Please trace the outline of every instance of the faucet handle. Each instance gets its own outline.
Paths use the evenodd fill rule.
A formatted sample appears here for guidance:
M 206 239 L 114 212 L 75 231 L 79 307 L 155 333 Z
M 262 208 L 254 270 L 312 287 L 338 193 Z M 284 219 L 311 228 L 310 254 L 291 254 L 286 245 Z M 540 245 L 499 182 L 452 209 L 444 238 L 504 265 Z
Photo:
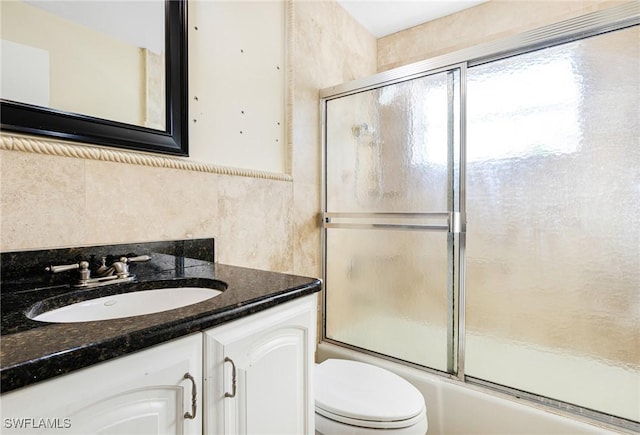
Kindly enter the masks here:
M 119 260 L 125 263 L 138 262 L 143 262 L 151 260 L 151 256 L 147 255 L 139 255 L 141 256 L 129 257 L 124 257 Z
M 58 273 L 71 270 L 78 269 L 80 268 L 80 262 L 78 263 L 66 265 L 56 265 L 46 266 L 45 271 L 53 273 Z
M 112 267 L 116 274 L 120 278 L 125 278 L 130 276 L 129 271 L 129 263 L 149 261 L 152 258 L 148 255 L 140 255 L 142 256 L 127 257 L 123 256 L 117 261 L 113 262 Z
M 79 269 L 80 280 L 88 280 L 90 276 L 89 265 L 89 261 L 81 261 L 74 264 L 65 265 L 49 266 L 45 268 L 45 272 L 46 271 L 53 273 L 57 273 L 65 271 Z

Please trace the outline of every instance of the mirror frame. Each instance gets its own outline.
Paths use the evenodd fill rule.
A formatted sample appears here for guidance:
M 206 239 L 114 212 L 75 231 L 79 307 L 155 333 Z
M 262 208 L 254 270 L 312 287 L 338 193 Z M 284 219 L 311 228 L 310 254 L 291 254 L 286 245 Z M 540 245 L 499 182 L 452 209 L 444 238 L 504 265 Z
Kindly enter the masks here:
M 98 118 L 77 113 L 72 113 L 44 107 L 0 99 L 0 130 L 41 136 L 139 151 L 144 151 L 183 156 L 188 156 L 188 89 L 187 0 L 165 0 L 165 38 L 166 52 L 165 57 L 166 111 L 165 130 L 160 130 Z

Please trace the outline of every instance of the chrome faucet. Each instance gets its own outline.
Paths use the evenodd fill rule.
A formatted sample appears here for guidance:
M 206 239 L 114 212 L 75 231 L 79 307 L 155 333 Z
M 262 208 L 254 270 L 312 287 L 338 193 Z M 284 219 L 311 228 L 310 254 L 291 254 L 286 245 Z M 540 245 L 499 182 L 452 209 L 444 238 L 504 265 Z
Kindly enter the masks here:
M 85 288 L 94 287 L 117 283 L 128 282 L 135 280 L 135 275 L 129 273 L 129 264 L 133 262 L 145 262 L 152 258 L 148 255 L 142 255 L 131 257 L 121 257 L 118 261 L 114 261 L 110 266 L 106 266 L 106 257 L 101 257 L 101 264 L 94 272 L 96 276 L 92 278 L 91 275 L 90 265 L 88 261 L 81 261 L 75 264 L 51 266 L 45 268 L 46 272 L 57 273 L 65 271 L 79 269 L 78 279 L 72 286 L 78 288 Z

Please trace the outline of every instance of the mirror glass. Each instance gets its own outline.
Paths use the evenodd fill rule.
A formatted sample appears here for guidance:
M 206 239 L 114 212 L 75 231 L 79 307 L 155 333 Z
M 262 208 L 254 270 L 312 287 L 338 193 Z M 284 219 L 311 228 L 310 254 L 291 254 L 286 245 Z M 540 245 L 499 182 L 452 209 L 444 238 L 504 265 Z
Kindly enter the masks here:
M 181 155 L 187 155 L 186 114 L 186 0 L 133 0 L 129 1 L 97 0 L 14 0 L 0 2 L 0 29 L 1 47 L 0 96 L 2 100 L 2 129 L 24 133 L 51 136 L 95 144 Z
M 2 2 L 2 76 L 1 97 L 6 100 L 16 101 L 73 113 L 78 113 L 115 121 L 164 130 L 165 85 L 164 0 L 138 1 L 25 1 Z

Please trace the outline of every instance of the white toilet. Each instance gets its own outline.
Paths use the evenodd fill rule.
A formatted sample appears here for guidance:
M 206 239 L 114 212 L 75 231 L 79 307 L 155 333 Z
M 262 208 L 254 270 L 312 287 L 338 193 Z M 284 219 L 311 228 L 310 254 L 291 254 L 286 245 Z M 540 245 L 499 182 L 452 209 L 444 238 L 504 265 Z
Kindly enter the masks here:
M 341 359 L 329 359 L 315 366 L 315 412 L 316 434 L 327 435 L 425 435 L 428 427 L 425 402 L 421 393 L 409 382 L 389 371 L 369 364 Z

